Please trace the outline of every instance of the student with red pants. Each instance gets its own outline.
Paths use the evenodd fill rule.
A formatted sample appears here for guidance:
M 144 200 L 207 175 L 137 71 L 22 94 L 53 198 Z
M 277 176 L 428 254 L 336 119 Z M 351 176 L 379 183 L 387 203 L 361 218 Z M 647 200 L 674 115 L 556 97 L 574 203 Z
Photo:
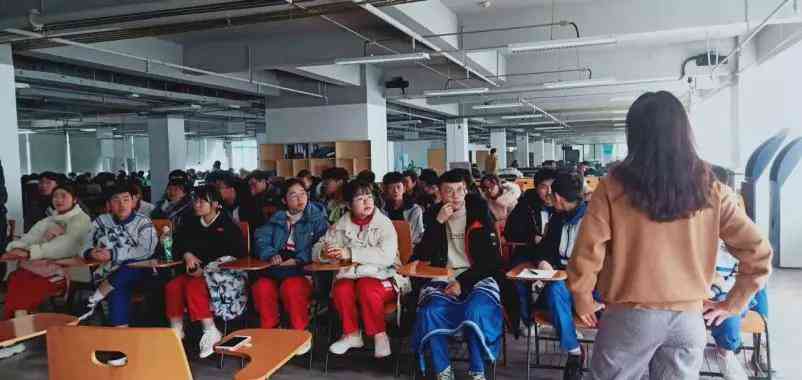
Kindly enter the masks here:
M 172 327 L 182 340 L 184 336 L 183 325 L 183 315 L 186 308 L 192 321 L 201 321 L 204 332 L 200 341 L 200 357 L 205 358 L 212 354 L 214 345 L 222 339 L 222 335 L 214 324 L 211 300 L 204 273 L 204 266 L 224 256 L 242 257 L 244 252 L 243 238 L 240 229 L 222 209 L 223 201 L 219 192 L 213 187 L 207 186 L 197 191 L 193 206 L 196 217 L 185 219 L 176 232 L 174 250 L 177 257 L 182 257 L 186 266 L 186 272 L 167 283 L 165 291 L 166 313 Z
M 393 280 L 396 268 L 399 264 L 397 236 L 392 222 L 375 207 L 371 184 L 360 180 L 356 180 L 347 184 L 343 191 L 349 210 L 326 234 L 313 250 L 316 259 L 331 262 L 350 260 L 355 265 L 340 270 L 337 274 L 332 293 L 334 305 L 342 321 L 343 334 L 340 339 L 331 345 L 329 351 L 340 356 L 352 348 L 358 348 L 364 345 L 359 324 L 360 315 L 367 335 L 374 337 L 375 347 L 374 356 L 378 358 L 386 357 L 391 354 L 389 339 L 385 329 L 384 305 L 390 302 L 395 302 L 399 285 Z
M 279 323 L 279 299 L 288 313 L 292 329 L 304 330 L 309 322 L 309 303 L 313 288 L 311 281 L 303 273 L 303 266 L 311 262 L 311 253 L 313 245 L 326 233 L 328 226 L 325 210 L 322 205 L 309 201 L 308 193 L 302 181 L 293 177 L 284 183 L 281 190 L 282 201 L 286 209 L 275 213 L 267 223 L 255 231 L 256 253 L 260 259 L 270 263 L 271 267 L 259 274 L 260 278 L 253 284 L 252 289 L 255 308 L 259 314 L 262 328 L 276 328 Z M 298 352 L 304 355 L 312 345 L 308 345 Z

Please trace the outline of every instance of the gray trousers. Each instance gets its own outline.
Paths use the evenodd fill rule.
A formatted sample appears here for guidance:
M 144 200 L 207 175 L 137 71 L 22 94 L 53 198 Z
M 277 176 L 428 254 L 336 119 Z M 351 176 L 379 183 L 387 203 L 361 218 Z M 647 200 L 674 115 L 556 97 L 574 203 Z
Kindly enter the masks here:
M 698 379 L 703 360 L 703 355 L 706 342 L 706 331 L 702 315 L 697 312 L 678 312 L 670 311 L 615 308 L 605 312 L 602 316 L 591 359 L 591 379 L 598 380 L 669 380 Z

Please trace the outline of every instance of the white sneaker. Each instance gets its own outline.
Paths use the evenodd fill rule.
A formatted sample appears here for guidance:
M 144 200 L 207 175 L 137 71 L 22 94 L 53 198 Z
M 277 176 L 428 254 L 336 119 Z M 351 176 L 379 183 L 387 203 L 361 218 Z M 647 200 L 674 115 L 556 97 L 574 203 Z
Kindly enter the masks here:
M 345 354 L 349 349 L 354 348 L 360 348 L 364 346 L 364 340 L 363 342 L 361 331 L 355 333 L 344 336 L 330 346 L 329 351 L 334 354 L 339 355 Z
M 385 333 L 381 333 L 374 336 L 374 358 L 384 358 L 392 355 L 390 342 L 388 335 Z
M 709 359 L 707 360 L 715 361 L 718 366 L 723 378 L 726 380 L 748 380 L 749 378 L 745 370 L 739 361 L 734 352 L 730 351 L 725 351 L 718 349 L 705 350 L 705 356 Z
M 312 344 L 311 340 L 310 340 L 301 346 L 295 354 L 297 356 L 301 356 L 306 354 L 311 350 Z
M 183 329 L 183 325 L 182 327 L 173 326 L 172 329 L 176 334 L 178 336 L 179 340 L 183 340 L 185 338 L 185 334 Z
M 484 373 L 473 373 L 469 371 L 469 375 L 471 380 L 486 380 Z
M 106 364 L 113 367 L 121 367 L 127 364 L 127 357 L 124 356 L 122 357 L 108 360 Z
M 214 353 L 214 347 L 222 338 L 222 333 L 215 327 L 210 328 L 212 329 L 205 330 L 200 340 L 200 349 L 199 358 L 206 358 Z
M 4 359 L 23 352 L 26 350 L 26 346 L 24 344 L 20 343 L 9 347 L 4 348 L 0 348 L 0 359 Z
M 438 379 L 436 380 L 454 380 L 454 375 L 453 371 L 451 367 L 448 367 L 443 371 L 437 374 L 436 378 Z

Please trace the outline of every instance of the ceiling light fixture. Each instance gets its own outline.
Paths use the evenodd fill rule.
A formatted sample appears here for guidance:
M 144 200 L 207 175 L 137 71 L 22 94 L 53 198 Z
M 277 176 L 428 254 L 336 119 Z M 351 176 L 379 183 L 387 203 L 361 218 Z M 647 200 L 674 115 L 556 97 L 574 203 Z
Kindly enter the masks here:
M 626 127 L 626 124 L 624 123 L 617 123 L 613 124 L 613 127 Z
M 30 88 L 30 84 L 21 82 L 15 82 L 15 88 L 18 89 L 23 89 Z
M 526 114 L 524 115 L 506 115 L 501 117 L 502 120 L 513 120 L 528 119 L 541 118 L 544 116 L 541 114 Z
M 543 131 L 559 130 L 563 130 L 566 128 L 560 127 L 544 127 L 540 128 L 534 128 L 534 130 Z
M 602 79 L 594 79 L 574 81 L 565 81 L 549 82 L 542 85 L 546 88 L 553 89 L 578 88 L 612 84 L 616 83 L 616 80 L 613 78 L 604 78 Z
M 518 102 L 513 103 L 500 103 L 490 104 L 474 105 L 472 108 L 475 110 L 481 110 L 498 109 L 513 108 L 524 107 L 525 104 Z
M 490 90 L 486 86 L 481 88 L 468 88 L 458 89 L 438 90 L 434 90 L 424 91 L 424 96 L 427 97 L 453 96 L 468 95 L 473 95 L 486 93 Z
M 381 55 L 361 57 L 347 58 L 340 58 L 335 60 L 335 63 L 339 65 L 364 64 L 395 62 L 402 62 L 426 60 L 432 59 L 428 53 L 412 53 L 408 54 Z
M 18 129 L 18 134 L 32 134 L 37 133 L 33 131 L 28 129 Z
M 617 39 L 613 37 L 584 37 L 580 38 L 561 39 L 553 40 L 510 44 L 507 48 L 512 53 L 519 53 L 529 51 L 540 51 L 557 49 L 583 47 L 610 45 L 617 44 Z
M 610 102 L 632 102 L 638 97 L 636 96 L 620 96 L 618 97 L 614 97 L 609 99 Z
M 135 98 L 139 98 L 140 96 L 140 95 L 136 93 L 133 93 L 129 94 L 129 97 Z
M 96 132 L 97 130 L 93 128 L 81 128 L 80 131 L 83 132 Z

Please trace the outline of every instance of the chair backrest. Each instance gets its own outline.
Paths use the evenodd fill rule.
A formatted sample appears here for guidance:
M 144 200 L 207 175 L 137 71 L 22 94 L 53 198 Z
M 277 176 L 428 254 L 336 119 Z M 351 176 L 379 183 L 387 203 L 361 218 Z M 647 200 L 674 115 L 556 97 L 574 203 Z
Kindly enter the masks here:
M 125 328 L 74 326 L 50 327 L 47 332 L 47 343 L 49 376 L 50 380 L 87 379 L 114 379 L 118 380 L 139 379 L 193 379 L 182 344 L 173 330 L 169 328 Z M 127 363 L 120 367 L 112 367 L 98 361 L 95 355 L 97 351 L 121 352 L 127 356 Z
M 251 252 L 251 240 L 249 223 L 244 221 L 240 221 L 240 227 L 242 235 L 244 240 L 246 251 L 246 257 L 250 256 Z
M 163 233 L 163 229 L 165 226 L 169 227 L 173 234 L 175 234 L 174 227 L 172 223 L 169 219 L 152 219 L 152 222 L 157 233 L 158 238 L 161 239 L 162 233 Z
M 401 263 L 404 264 L 408 263 L 412 255 L 412 248 L 411 227 L 408 222 L 395 220 L 394 219 L 393 224 L 397 233 L 399 254 Z

